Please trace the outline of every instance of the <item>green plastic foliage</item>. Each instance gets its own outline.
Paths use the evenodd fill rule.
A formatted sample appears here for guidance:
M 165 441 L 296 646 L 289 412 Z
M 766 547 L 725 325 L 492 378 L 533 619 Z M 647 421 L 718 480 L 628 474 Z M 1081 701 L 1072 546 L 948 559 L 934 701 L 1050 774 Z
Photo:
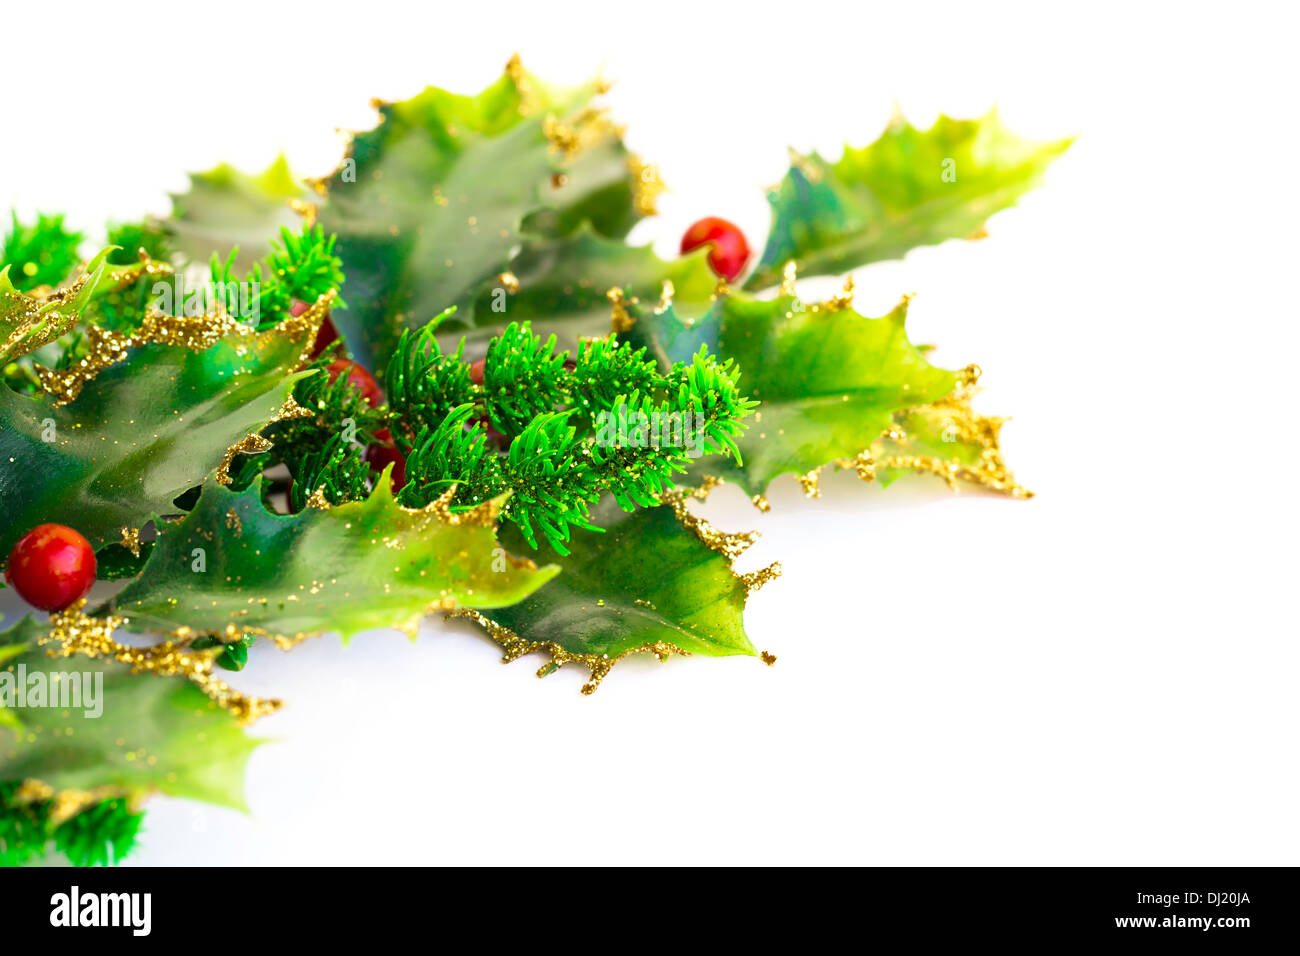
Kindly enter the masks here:
M 28 615 L 0 636 L 0 655 L 9 657 L 3 664 L 16 682 L 20 664 L 27 680 L 25 705 L 4 708 L 18 726 L 0 730 L 0 780 L 38 780 L 57 791 L 109 789 L 136 798 L 155 791 L 244 810 L 243 773 L 248 756 L 261 742 L 246 736 L 232 717 L 210 701 L 196 685 L 184 678 L 136 674 L 125 664 L 82 656 L 53 657 L 39 643 L 49 628 Z M 70 706 L 37 706 L 34 688 L 38 685 L 59 694 L 94 688 L 95 699 L 66 697 Z M 83 674 L 75 682 L 55 675 Z
M 14 287 L 26 291 L 41 286 L 56 286 L 70 275 L 78 262 L 77 250 L 84 237 L 81 233 L 65 229 L 63 215 L 37 214 L 36 222 L 29 226 L 21 223 L 16 213 L 12 213 L 12 225 L 0 245 L 0 269 L 8 269 Z
M 773 221 L 764 252 L 745 287 L 758 290 L 778 283 L 785 263 L 795 259 L 802 275 L 838 274 L 874 261 L 898 258 L 913 248 L 977 234 L 990 215 L 1015 203 L 1020 196 L 1038 184 L 1046 168 L 1072 143 L 1071 139 L 1039 143 L 1013 135 L 994 111 L 979 119 L 959 120 L 942 115 L 929 130 L 920 130 L 900 118 L 891 124 L 877 141 L 861 149 L 846 148 L 840 160 L 832 164 L 818 155 L 798 156 L 780 184 L 769 193 Z
M 743 628 L 743 612 L 747 591 L 745 582 L 732 572 L 730 558 L 710 548 L 666 506 L 622 512 L 608 497 L 593 513 L 593 520 L 606 530 L 600 534 L 580 532 L 572 554 L 560 559 L 561 575 L 517 605 L 486 613 L 486 617 L 510 630 L 525 641 L 555 644 L 571 655 L 605 655 L 613 659 L 662 641 L 688 653 L 711 656 L 752 655 L 756 653 Z M 518 532 L 510 528 L 502 532 L 507 545 L 518 539 Z
M 706 249 L 669 261 L 659 258 L 649 245 L 636 246 L 603 237 L 588 227 L 565 238 L 530 240 L 511 264 L 512 274 L 518 279 L 518 292 L 510 293 L 497 284 L 482 291 L 474 310 L 478 326 L 467 331 L 443 332 L 440 339 L 462 334 L 471 342 L 488 340 L 507 321 L 530 321 L 535 331 L 544 336 L 555 334 L 561 348 L 575 350 L 580 337 L 604 336 L 611 330 L 611 303 L 607 292 L 616 287 L 627 301 L 638 299 L 650 305 L 659 302 L 669 282 L 673 300 L 685 309 L 702 309 L 708 302 L 718 281 L 707 265 Z
M 262 174 L 248 175 L 224 163 L 206 172 L 191 174 L 191 186 L 187 192 L 172 195 L 173 214 L 164 224 L 172 246 L 188 261 L 206 265 L 215 252 L 224 258 L 231 247 L 238 247 L 238 254 L 231 266 L 241 272 L 251 269 L 257 261 L 271 252 L 271 241 L 285 226 L 296 232 L 300 228 L 301 218 L 289 205 L 292 200 L 311 202 L 315 197 L 291 172 L 285 157 L 281 154 Z
M 165 528 L 141 574 L 113 598 L 113 611 L 129 617 L 131 629 L 171 630 L 183 626 L 202 634 L 228 634 L 228 629 L 290 640 L 327 631 L 340 633 L 345 640 L 362 631 L 378 628 L 412 628 L 432 606 L 494 608 L 518 601 L 550 580 L 560 570 L 553 566 L 537 569 L 511 560 L 497 542 L 494 523 L 465 515 L 457 524 L 444 521 L 434 509 L 408 510 L 395 504 L 386 472 L 368 498 L 324 509 L 310 508 L 294 516 L 269 513 L 262 501 L 260 480 L 238 494 L 212 482 L 205 487 L 194 510 L 174 525 Z
M 50 395 L 31 397 L 0 388 L 0 553 L 4 557 L 18 537 L 37 524 L 54 521 L 77 529 L 97 548 L 120 538 L 123 527 L 138 528 L 156 514 L 175 514 L 175 497 L 200 483 L 221 464 L 230 446 L 257 432 L 278 414 L 299 376 L 286 374 L 306 345 L 306 331 L 292 335 L 275 328 L 264 333 L 235 333 L 198 352 L 182 345 L 146 344 L 129 350 L 126 358 L 97 374 L 70 404 L 60 404 Z
M 750 495 L 762 494 L 771 480 L 782 473 L 803 474 L 841 457 L 852 457 L 866 449 L 888 428 L 898 410 L 939 400 L 957 385 L 957 374 L 933 366 L 905 335 L 906 301 L 882 318 L 867 318 L 849 308 L 802 302 L 787 294 L 765 301 L 736 294 L 720 296 L 705 315 L 688 323 L 674 310 L 638 310 L 628 338 L 665 364 L 686 358 L 703 344 L 722 359 L 733 359 L 740 369 L 739 390 L 762 403 L 738 441 L 743 464 L 727 459 L 709 459 L 702 470 L 739 485 Z
M 515 316 L 478 311 L 484 295 L 507 295 L 514 254 L 528 241 L 550 242 L 569 235 L 585 223 L 620 237 L 637 218 L 627 154 L 614 130 L 590 103 L 600 86 L 592 83 L 575 91 L 555 91 L 513 66 L 500 80 L 477 95 L 466 96 L 431 87 L 408 101 L 380 104 L 381 121 L 374 129 L 354 136 L 349 156 L 331 178 L 319 221 L 339 237 L 337 249 L 348 275 L 342 294 L 354 307 L 335 319 L 363 364 L 382 371 L 404 328 L 417 329 L 452 305 L 458 310 L 441 331 L 449 334 L 479 325 L 501 325 Z
M 124 267 L 114 267 L 107 262 L 111 247 L 101 251 L 87 264 L 81 281 L 46 298 L 31 297 L 12 284 L 9 265 L 0 271 L 0 365 L 28 355 L 72 329 L 82 317 L 82 313 L 96 300 L 105 296 L 119 286 Z

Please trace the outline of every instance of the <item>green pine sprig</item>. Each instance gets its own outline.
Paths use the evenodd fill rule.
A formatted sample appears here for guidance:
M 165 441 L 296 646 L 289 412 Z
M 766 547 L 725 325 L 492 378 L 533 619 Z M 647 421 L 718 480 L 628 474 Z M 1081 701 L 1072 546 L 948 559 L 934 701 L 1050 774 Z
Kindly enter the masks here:
M 131 810 L 126 800 L 120 798 L 98 802 L 56 825 L 50 820 L 52 801 L 15 802 L 20 783 L 14 782 L 0 783 L 0 866 L 19 866 L 42 857 L 52 848 L 63 853 L 74 866 L 105 866 L 122 861 L 133 849 L 143 821 L 143 814 Z
M 47 215 L 38 213 L 36 221 L 28 226 L 21 223 L 14 211 L 10 230 L 6 233 L 0 252 L 0 268 L 9 267 L 9 279 L 18 291 L 29 291 L 39 286 L 56 286 L 70 276 L 80 261 L 78 250 L 85 235 L 65 228 L 63 214 Z
M 322 227 L 305 224 L 299 234 L 286 227 L 281 227 L 280 242 L 271 241 L 271 251 L 264 261 L 256 263 L 248 274 L 242 278 L 233 270 L 239 247 L 233 248 L 224 262 L 214 252 L 210 264 L 210 272 L 215 298 L 229 313 L 252 319 L 258 328 L 270 327 L 288 316 L 294 299 L 310 304 L 329 291 L 340 289 L 345 279 L 341 260 L 334 253 L 336 238 L 333 234 L 326 235 Z M 336 298 L 335 307 L 346 308 L 346 303 Z
M 387 366 L 385 382 L 390 407 L 394 410 L 394 438 L 405 452 L 417 446 L 417 438 L 421 433 L 436 430 L 455 409 L 481 401 L 483 392 L 472 380 L 468 366 L 464 361 L 464 341 L 452 355 L 442 354 L 435 336 L 437 326 L 456 311 L 453 306 L 415 333 L 405 329 Z
M 529 323 L 512 323 L 489 342 L 484 369 L 484 389 L 493 426 L 507 436 L 519 436 L 538 416 L 546 414 L 568 400 L 570 377 L 566 368 L 567 352 L 555 353 L 555 335 L 544 342 L 532 332 Z
M 398 500 L 410 507 L 422 507 L 455 486 L 452 507 L 470 508 L 510 491 L 502 516 L 515 524 L 533 548 L 543 539 L 563 555 L 573 527 L 592 529 L 590 508 L 608 491 L 625 510 L 657 504 L 692 458 L 708 452 L 740 458 L 735 439 L 756 404 L 738 392 L 738 372 L 730 362 L 721 364 L 702 347 L 691 363 L 679 363 L 662 373 L 641 349 L 611 337 L 582 342 L 575 361 L 533 333 L 527 323 L 511 325 L 489 344 L 482 387 L 474 385 L 463 362 L 464 342 L 449 356 L 441 354 L 432 333 L 437 320 L 415 335 L 405 332 L 388 370 L 393 427 L 406 451 L 406 483 Z M 504 452 L 488 439 L 487 421 L 509 442 Z
M 337 357 L 338 344 L 330 346 L 304 370 L 314 372 L 295 383 L 293 399 L 311 415 L 275 422 L 261 433 L 273 444 L 270 451 L 237 459 L 237 470 L 232 470 L 232 487 L 238 491 L 248 486 L 257 475 L 280 463 L 288 469 L 292 482 L 289 491 L 290 506 L 299 511 L 318 488 L 331 504 L 367 496 L 370 468 L 361 456 L 364 447 L 375 442 L 388 423 L 388 410 L 372 408 L 346 374 L 336 374 L 331 381 L 329 366 Z

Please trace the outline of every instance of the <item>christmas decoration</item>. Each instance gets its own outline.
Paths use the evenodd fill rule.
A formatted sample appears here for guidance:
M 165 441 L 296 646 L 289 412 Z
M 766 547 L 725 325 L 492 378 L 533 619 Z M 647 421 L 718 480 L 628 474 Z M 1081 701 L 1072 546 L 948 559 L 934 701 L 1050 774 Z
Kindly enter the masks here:
M 29 604 L 46 611 L 61 611 L 86 595 L 96 581 L 96 562 L 94 553 L 88 541 L 73 529 L 58 524 L 41 524 L 19 539 L 10 552 L 5 573 L 6 579 Z
M 750 254 L 748 243 L 740 229 L 729 221 L 716 217 L 707 217 L 692 224 L 686 231 L 681 242 L 681 253 L 689 253 L 702 246 L 708 246 L 708 261 L 711 269 L 722 278 L 733 281 L 739 278 L 748 262 Z
M 800 277 L 841 273 L 934 242 L 983 236 L 985 220 L 1033 187 L 1069 142 L 1033 143 L 1011 135 L 994 114 L 975 120 L 940 119 L 927 131 L 895 119 L 878 141 L 833 161 L 799 154 L 769 197 L 773 223 L 756 262 L 740 230 L 717 217 L 697 221 L 671 261 L 625 239 L 663 191 L 656 169 L 629 151 L 602 103 L 603 82 L 558 90 L 529 73 L 513 58 L 499 80 L 475 96 L 431 88 L 404 102 L 379 103 L 375 128 L 352 135 L 333 174 L 301 181 L 281 158 L 257 176 L 225 166 L 195 176 L 168 216 L 107 225 L 98 252 L 54 215 L 11 223 L 0 265 L 0 551 L 17 594 L 53 614 L 23 617 L 0 634 L 0 861 L 23 864 L 55 850 L 79 865 L 116 863 L 135 845 L 143 799 L 156 792 L 241 808 L 243 765 L 258 742 L 243 727 L 282 705 L 231 687 L 258 642 L 289 649 L 315 636 L 394 628 L 412 635 L 429 613 L 474 622 L 510 659 L 541 653 L 540 677 L 571 663 L 586 669 L 591 694 L 625 656 L 759 656 L 743 626 L 747 595 L 780 575 L 779 563 L 741 575 L 732 566 L 758 533 L 717 529 L 691 509 L 723 481 L 737 485 L 764 511 L 769 483 L 789 473 L 815 498 L 824 468 L 847 468 L 884 486 L 910 473 L 1026 498 L 998 448 L 1001 421 L 972 410 L 978 367 L 942 368 L 906 336 L 907 302 L 875 319 L 854 310 L 852 281 L 825 300 L 801 295 Z M 74 527 L 78 560 L 59 567 L 49 546 Z M 67 706 L 61 673 L 100 689 Z M 95 575 L 120 589 L 86 593 Z

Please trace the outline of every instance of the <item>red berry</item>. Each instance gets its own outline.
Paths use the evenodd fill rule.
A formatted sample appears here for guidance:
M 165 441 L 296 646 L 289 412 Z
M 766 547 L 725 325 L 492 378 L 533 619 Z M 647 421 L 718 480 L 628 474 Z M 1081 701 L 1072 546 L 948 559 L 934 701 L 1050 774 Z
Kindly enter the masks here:
M 707 257 L 710 267 L 716 274 L 729 281 L 733 281 L 742 274 L 750 255 L 750 250 L 744 235 L 738 227 L 727 220 L 716 217 L 707 217 L 697 221 L 686 230 L 681 243 L 681 252 L 685 254 L 705 245 L 711 246 Z
M 346 372 L 348 380 L 361 391 L 364 398 L 371 407 L 378 407 L 384 403 L 384 395 L 380 387 L 370 372 L 360 365 L 350 359 L 337 359 L 328 366 L 329 377 L 332 383 L 341 373 Z
M 480 359 L 471 363 L 469 367 L 469 376 L 472 382 L 479 386 L 483 386 L 485 379 L 485 359 Z
M 369 463 L 371 470 L 378 474 L 389 464 L 393 464 L 393 469 L 391 475 L 391 487 L 394 492 L 399 490 L 405 485 L 405 458 L 392 444 L 375 443 L 367 447 L 365 454 L 365 460 Z
M 11 552 L 5 575 L 10 584 L 25 601 L 41 610 L 52 611 L 64 610 L 89 592 L 96 579 L 96 559 L 92 546 L 79 532 L 62 525 L 47 523 L 35 527 L 18 541 Z

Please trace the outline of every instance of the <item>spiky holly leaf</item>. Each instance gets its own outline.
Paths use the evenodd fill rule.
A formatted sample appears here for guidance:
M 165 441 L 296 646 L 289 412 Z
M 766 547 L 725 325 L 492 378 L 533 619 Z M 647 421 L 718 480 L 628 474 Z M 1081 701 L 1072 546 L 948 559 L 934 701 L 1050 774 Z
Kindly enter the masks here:
M 871 463 L 868 469 L 861 460 L 852 463 L 864 477 L 874 477 L 885 487 L 902 475 L 914 473 L 935 475 L 955 488 L 960 481 L 1016 497 L 1031 497 L 1032 493 L 1018 483 L 1004 461 L 1000 447 L 1000 431 L 1005 419 L 980 415 L 971 410 L 971 402 L 979 372 L 978 367 L 970 367 L 962 372 L 962 381 L 953 393 L 934 403 L 906 409 L 895 414 L 893 424 L 870 448 Z
M 176 524 L 166 527 L 140 576 L 118 593 L 111 603 L 115 612 L 128 616 L 132 629 L 174 630 L 182 625 L 194 632 L 227 636 L 248 632 L 286 641 L 330 631 L 348 638 L 364 630 L 393 627 L 412 631 L 420 618 L 434 607 L 496 608 L 519 601 L 554 577 L 560 570 L 510 558 L 496 541 L 496 506 L 453 516 L 437 503 L 419 511 L 397 506 L 385 475 L 367 499 L 290 515 L 273 514 L 264 507 L 259 481 L 240 493 L 209 482 L 193 511 Z M 201 566 L 195 563 L 195 549 L 203 549 Z
M 309 203 L 316 197 L 292 174 L 285 157 L 281 154 L 262 174 L 250 175 L 224 163 L 206 172 L 191 174 L 191 186 L 187 192 L 172 195 L 173 208 L 171 217 L 164 223 L 171 245 L 189 261 L 206 264 L 215 252 L 224 258 L 233 246 L 240 250 L 232 266 L 240 272 L 246 271 L 271 251 L 270 240 L 279 235 L 282 226 L 297 231 L 302 219 L 289 204 L 295 200 Z
M 0 729 L 0 781 L 37 781 L 56 791 L 77 791 L 138 797 L 153 791 L 243 809 L 243 772 L 248 756 L 261 742 L 246 736 L 231 715 L 218 708 L 194 683 L 182 677 L 163 677 L 134 673 L 130 666 L 105 659 L 52 657 L 40 643 L 50 635 L 50 626 L 28 616 L 0 635 L 0 653 L 8 657 L 0 680 L 17 680 L 20 666 L 27 677 L 26 696 L 19 707 L 16 682 L 5 699 L 13 704 L 5 709 L 21 726 L 16 730 Z M 38 705 L 32 695 L 37 684 L 58 693 L 93 689 L 95 700 L 82 696 L 77 706 L 54 706 Z M 86 675 L 71 680 L 57 675 Z
M 134 550 L 120 543 L 110 545 L 96 552 L 96 580 L 109 581 L 135 577 L 140 572 L 155 543 L 151 541 L 136 545 Z
M 170 266 L 149 259 L 124 266 L 110 264 L 107 260 L 113 250 L 109 246 L 89 261 L 81 275 L 69 286 L 41 296 L 27 295 L 10 282 L 10 266 L 0 270 L 0 365 L 29 355 L 73 329 L 91 304 L 115 291 L 133 284 L 147 275 L 170 274 Z
M 513 292 L 494 282 L 480 293 L 473 312 L 477 327 L 466 331 L 464 323 L 453 320 L 440 328 L 440 340 L 446 341 L 463 335 L 471 341 L 487 341 L 507 321 L 531 321 L 534 330 L 544 336 L 555 334 L 562 348 L 575 349 L 580 336 L 604 336 L 611 330 L 609 289 L 618 288 L 626 301 L 659 302 L 669 282 L 673 299 L 687 309 L 703 309 L 718 282 L 708 266 L 706 249 L 669 262 L 658 257 L 649 245 L 636 246 L 606 238 L 585 226 L 570 236 L 551 239 L 529 239 L 512 262 L 511 269 L 519 287 Z
M 738 441 L 744 461 L 710 459 L 704 471 L 740 485 L 750 495 L 762 494 L 772 479 L 783 473 L 804 474 L 839 458 L 852 457 L 866 449 L 890 426 L 897 411 L 938 400 L 954 391 L 959 375 L 930 365 L 923 352 L 909 342 L 905 332 L 906 300 L 885 317 L 867 319 L 842 302 L 803 303 L 787 293 L 767 301 L 736 294 L 720 296 L 701 318 L 686 321 L 674 310 L 635 309 L 635 323 L 625 336 L 665 364 L 686 359 L 703 344 L 722 359 L 733 359 L 741 370 L 739 388 L 762 403 Z
M 979 234 L 987 217 L 1011 204 L 1039 182 L 1048 165 L 1070 146 L 1072 139 L 1039 143 L 1016 136 L 1005 128 L 995 110 L 980 119 L 960 120 L 941 115 L 929 130 L 920 130 L 900 118 L 891 124 L 877 141 L 861 149 L 846 148 L 840 160 L 832 164 L 817 154 L 797 156 L 782 182 L 769 193 L 773 219 L 765 249 L 745 287 L 757 290 L 778 283 L 785 263 L 795 259 L 804 275 L 838 274 L 874 261 L 901 257 L 912 248 Z
M 512 256 L 526 234 L 553 237 L 569 233 L 585 220 L 621 236 L 636 215 L 626 153 L 615 130 L 590 103 L 600 86 L 592 83 L 575 91 L 554 91 L 511 62 L 504 77 L 481 93 L 468 97 L 432 87 L 408 101 L 380 104 L 381 122 L 372 130 L 356 134 L 347 159 L 328 181 L 328 198 L 319 211 L 322 225 L 338 236 L 337 252 L 348 275 L 342 293 L 354 308 L 334 318 L 352 350 L 368 366 L 382 371 L 404 327 L 418 329 L 449 306 L 458 306 L 454 326 L 474 327 L 477 299 L 511 269 Z
M 608 498 L 593 511 L 593 521 L 605 529 L 603 533 L 581 532 L 571 554 L 558 560 L 563 573 L 517 605 L 480 614 L 470 613 L 505 650 L 507 661 L 534 651 L 549 653 L 553 660 L 538 673 L 543 677 L 561 664 L 572 662 L 588 667 L 593 679 L 582 690 L 590 694 L 617 660 L 635 653 L 655 653 L 665 660 L 669 654 L 755 655 L 741 620 L 748 592 L 776 574 L 776 567 L 744 578 L 731 571 L 731 560 L 755 540 L 757 534 L 724 535 L 693 516 L 679 517 L 683 502 L 625 513 Z M 508 546 L 523 545 L 519 532 L 507 526 L 501 535 Z
M 7 555 L 15 540 L 36 524 L 55 521 L 78 529 L 96 548 L 120 539 L 124 528 L 139 528 L 155 514 L 175 513 L 173 500 L 218 468 L 233 445 L 260 431 L 279 414 L 299 375 L 287 374 L 300 360 L 314 337 L 319 309 L 262 333 L 215 319 L 162 318 L 148 322 L 138 336 L 127 338 L 102 333 L 94 355 L 111 363 L 83 385 L 81 368 L 48 379 L 54 393 L 31 397 L 0 388 L 0 557 Z M 69 404 L 61 402 L 79 386 L 81 390 Z

